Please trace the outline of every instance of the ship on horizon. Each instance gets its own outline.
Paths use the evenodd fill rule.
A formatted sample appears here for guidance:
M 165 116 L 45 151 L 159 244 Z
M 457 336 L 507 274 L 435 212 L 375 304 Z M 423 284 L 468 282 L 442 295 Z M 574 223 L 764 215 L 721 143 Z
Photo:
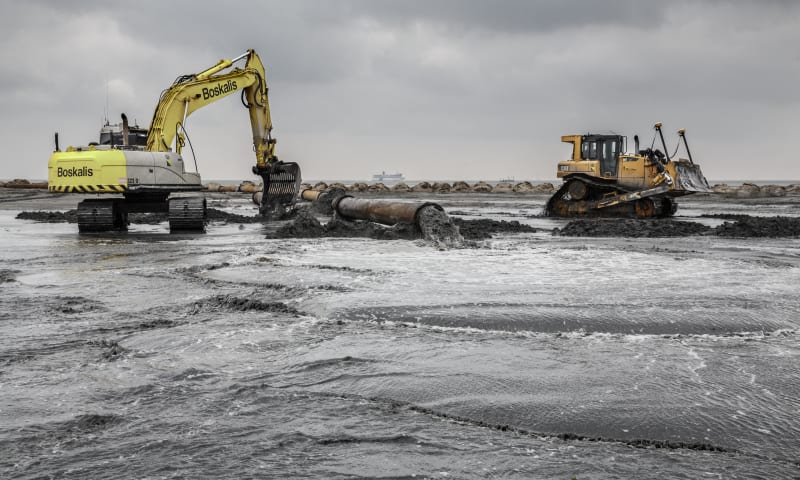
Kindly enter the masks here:
M 402 173 L 388 173 L 383 170 L 380 174 L 376 174 L 372 176 L 373 182 L 379 182 L 383 183 L 390 182 L 400 182 L 405 180 L 405 179 Z

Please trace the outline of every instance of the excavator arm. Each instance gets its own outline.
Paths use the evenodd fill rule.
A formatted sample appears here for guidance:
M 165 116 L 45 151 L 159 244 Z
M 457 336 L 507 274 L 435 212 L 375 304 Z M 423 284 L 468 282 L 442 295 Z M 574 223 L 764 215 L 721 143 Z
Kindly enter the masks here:
M 195 111 L 232 94 L 239 93 L 245 106 L 249 111 L 256 162 L 252 172 L 262 177 L 264 190 L 260 211 L 264 215 L 270 215 L 293 202 L 299 190 L 300 182 L 300 170 L 298 164 L 279 161 L 274 152 L 276 140 L 271 136 L 272 127 L 264 65 L 253 49 L 231 60 L 222 59 L 215 65 L 197 74 L 184 75 L 177 78 L 171 87 L 164 91 L 156 108 L 148 134 L 146 150 L 151 151 L 175 151 L 180 154 L 184 141 L 184 126 L 188 117 Z M 243 68 L 231 67 L 240 60 L 246 60 Z

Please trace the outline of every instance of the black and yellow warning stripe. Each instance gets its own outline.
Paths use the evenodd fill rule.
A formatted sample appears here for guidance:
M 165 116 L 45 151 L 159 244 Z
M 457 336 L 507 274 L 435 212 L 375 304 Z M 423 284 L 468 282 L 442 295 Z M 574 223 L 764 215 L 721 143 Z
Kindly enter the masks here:
M 115 184 L 109 185 L 49 185 L 49 191 L 61 193 L 121 193 L 125 192 L 127 188 L 125 185 Z

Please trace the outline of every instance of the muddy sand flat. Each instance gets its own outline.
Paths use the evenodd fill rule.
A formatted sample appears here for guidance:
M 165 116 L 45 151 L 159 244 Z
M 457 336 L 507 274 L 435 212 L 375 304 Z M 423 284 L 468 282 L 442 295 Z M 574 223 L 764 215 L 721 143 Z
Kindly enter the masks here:
M 641 478 L 656 475 L 665 478 L 792 478 L 798 475 L 800 388 L 800 241 L 792 228 L 800 214 L 800 197 L 740 198 L 713 196 L 682 198 L 676 219 L 661 222 L 581 221 L 540 217 L 547 194 L 363 194 L 438 202 L 469 241 L 453 249 L 421 238 L 278 235 L 297 218 L 265 223 L 250 220 L 257 212 L 246 194 L 208 194 L 215 215 L 204 234 L 169 235 L 166 222 L 157 218 L 132 224 L 128 232 L 80 235 L 67 216 L 82 196 L 0 188 L 0 478 L 160 478 L 175 475 L 198 478 L 264 477 Z M 40 217 L 16 218 L 23 212 L 43 212 Z M 323 215 L 312 216 L 322 226 L 329 222 Z

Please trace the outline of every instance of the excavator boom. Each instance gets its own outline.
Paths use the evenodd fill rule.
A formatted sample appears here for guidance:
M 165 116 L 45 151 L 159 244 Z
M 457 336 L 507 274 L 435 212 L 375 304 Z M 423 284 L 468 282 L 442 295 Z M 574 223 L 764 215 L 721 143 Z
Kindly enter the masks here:
M 180 153 L 183 143 L 180 137 L 187 118 L 195 111 L 235 93 L 242 95 L 246 98 L 253 132 L 253 140 L 260 155 L 257 161 L 273 156 L 275 141 L 271 139 L 272 126 L 263 64 L 257 54 L 252 50 L 248 51 L 232 60 L 220 60 L 216 65 L 197 74 L 179 76 L 172 85 L 162 93 L 154 113 L 148 135 L 146 149 L 150 151 L 174 151 Z M 219 73 L 232 67 L 234 63 L 246 58 L 245 68 L 235 68 L 227 72 Z M 176 137 L 178 142 L 173 146 Z
M 251 49 L 232 60 L 221 60 L 215 65 L 197 74 L 178 77 L 172 86 L 163 92 L 153 117 L 147 141 L 147 149 L 153 151 L 170 151 L 175 141 L 174 150 L 180 153 L 183 143 L 183 130 L 187 117 L 198 109 L 238 92 L 249 112 L 256 162 L 252 172 L 262 177 L 264 193 L 260 211 L 264 215 L 279 214 L 282 207 L 292 203 L 298 193 L 301 180 L 299 167 L 296 163 L 280 162 L 275 154 L 276 140 L 270 135 L 273 127 L 270 113 L 265 71 L 263 64 L 255 51 Z M 239 60 L 245 60 L 244 68 L 231 68 Z

